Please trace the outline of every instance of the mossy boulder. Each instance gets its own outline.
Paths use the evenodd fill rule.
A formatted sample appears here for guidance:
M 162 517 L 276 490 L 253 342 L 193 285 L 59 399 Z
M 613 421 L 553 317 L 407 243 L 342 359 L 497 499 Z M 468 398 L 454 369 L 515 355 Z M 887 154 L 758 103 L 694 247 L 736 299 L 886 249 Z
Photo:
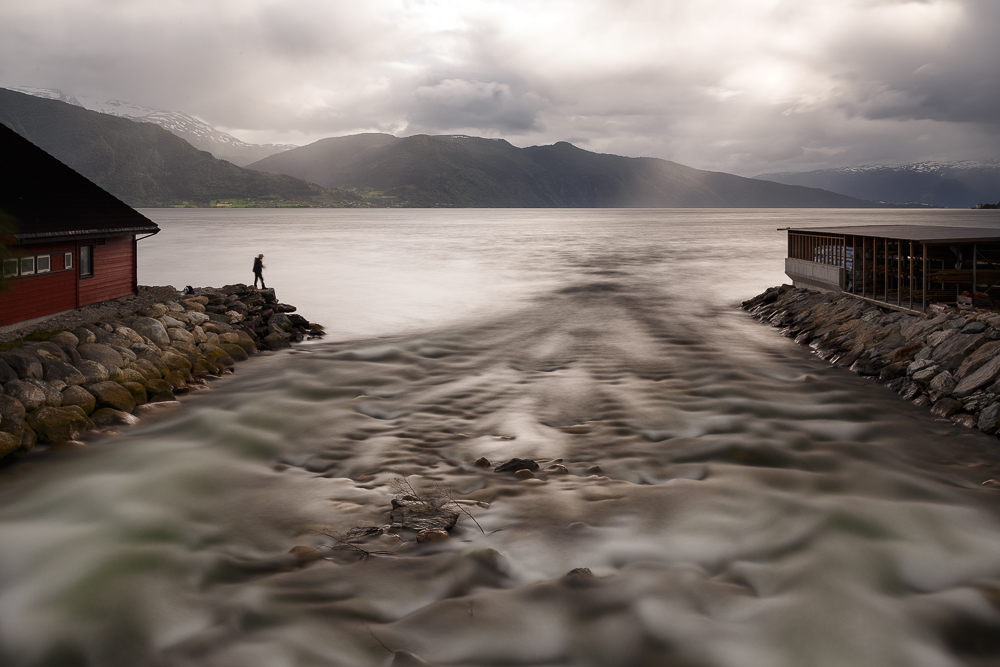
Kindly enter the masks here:
M 0 425 L 5 421 L 17 421 L 24 420 L 26 414 L 26 410 L 23 404 L 11 395 L 0 394 Z
M 28 414 L 27 423 L 34 431 L 40 441 L 53 444 L 74 440 L 88 430 L 94 428 L 94 424 L 80 406 L 71 406 L 67 407 L 45 407 Z
M 249 356 L 245 349 L 238 344 L 232 343 L 223 343 L 219 346 L 236 361 L 243 361 L 248 360 Z
M 134 409 L 136 404 L 131 392 L 120 384 L 108 381 L 88 386 L 87 389 L 95 398 L 99 408 L 110 408 L 130 413 Z
M 12 380 L 4 385 L 5 394 L 17 400 L 28 411 L 36 410 L 45 405 L 46 399 L 46 393 L 40 388 L 24 380 Z
M 148 396 L 145 388 L 140 382 L 125 382 L 121 385 L 132 394 L 136 406 L 144 404 L 148 402 Z
M 87 416 L 96 409 L 96 398 L 88 391 L 81 386 L 71 385 L 62 390 L 62 406 L 65 407 L 75 406 L 80 407 Z
M 113 366 L 120 368 L 125 365 L 125 361 L 119 353 L 109 345 L 101 343 L 82 343 L 78 346 L 77 350 L 83 359 L 94 361 L 106 367 Z
M 110 426 L 133 425 L 139 421 L 138 418 L 128 412 L 105 407 L 96 411 L 90 416 L 96 426 Z

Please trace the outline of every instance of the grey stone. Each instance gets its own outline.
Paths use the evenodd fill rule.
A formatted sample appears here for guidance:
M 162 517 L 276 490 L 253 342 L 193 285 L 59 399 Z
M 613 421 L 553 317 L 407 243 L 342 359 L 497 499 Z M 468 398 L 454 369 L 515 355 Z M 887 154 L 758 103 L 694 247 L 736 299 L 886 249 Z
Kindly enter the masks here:
M 24 379 L 31 378 L 40 379 L 44 376 L 40 358 L 28 350 L 19 349 L 0 352 L 0 357 L 17 375 L 19 379 Z
M 961 333 L 966 334 L 973 334 L 980 333 L 984 331 L 988 328 L 986 322 L 977 321 L 973 321 L 966 325 L 961 329 Z
M 61 392 L 51 384 L 42 380 L 31 378 L 23 381 L 33 385 L 40 389 L 45 395 L 45 405 L 51 407 L 61 407 Z
M 110 343 L 106 343 L 110 347 L 122 357 L 123 365 L 136 360 L 137 356 L 131 349 Z
M 930 382 L 940 371 L 940 366 L 937 364 L 933 364 L 916 371 L 911 377 L 913 381 L 924 383 Z
M 101 343 L 81 343 L 77 349 L 81 356 L 85 359 L 99 363 L 106 367 L 109 366 L 121 367 L 125 365 L 125 361 L 119 353 L 109 346 Z
M 5 394 L 16 399 L 23 405 L 26 410 L 31 411 L 35 410 L 45 405 L 46 399 L 46 395 L 44 391 L 35 385 L 24 380 L 12 380 L 4 384 Z
M 62 331 L 51 335 L 48 340 L 52 343 L 58 346 L 64 350 L 69 349 L 74 349 L 79 345 L 80 341 L 78 337 L 69 331 Z
M 277 313 L 272 315 L 268 321 L 268 325 L 274 330 L 275 328 L 280 331 L 287 332 L 293 328 L 293 324 L 288 316 L 283 313 Z
M 120 326 L 115 329 L 115 335 L 116 335 L 128 341 L 130 345 L 133 344 L 140 344 L 144 342 L 142 335 L 141 335 L 133 329 L 125 326 Z
M 959 413 L 951 416 L 951 421 L 957 425 L 967 428 L 977 428 L 977 418 L 971 414 L 965 413 Z
M 931 358 L 943 364 L 949 369 L 957 367 L 966 357 L 974 352 L 978 347 L 988 341 L 984 334 L 959 334 L 953 336 L 936 347 Z
M 107 381 L 109 376 L 107 368 L 100 363 L 86 359 L 82 359 L 72 365 L 84 375 L 86 384 L 92 384 Z
M 167 315 L 160 318 L 159 317 L 159 321 L 163 326 L 166 331 L 170 328 L 185 328 L 186 323 L 181 320 L 171 316 Z
M 201 325 L 210 321 L 209 315 L 202 313 L 193 311 L 189 311 L 187 314 L 188 319 L 192 325 Z
M 949 371 L 943 371 L 934 377 L 927 387 L 927 392 L 932 401 L 936 401 L 940 398 L 951 395 L 955 389 L 957 382 Z
M 149 339 L 154 343 L 158 345 L 168 345 L 170 340 L 166 330 L 162 323 L 154 319 L 146 317 L 138 317 L 131 321 L 132 328 L 137 333 Z
M 75 386 L 69 386 L 62 390 L 62 407 L 79 406 L 88 415 L 94 411 L 96 407 L 96 399 L 92 394 L 82 387 L 73 385 Z
M 982 431 L 989 433 L 994 433 L 997 429 L 998 418 L 1000 418 L 1000 403 L 994 403 L 981 410 L 977 426 Z
M 44 407 L 30 414 L 27 419 L 28 424 L 35 432 L 40 441 L 54 444 L 74 440 L 88 430 L 94 428 L 94 423 L 88 418 L 83 409 L 78 406 L 63 407 Z
M 955 329 L 947 329 L 942 331 L 938 331 L 929 335 L 927 338 L 927 342 L 928 346 L 934 347 L 938 345 L 959 333 L 959 331 Z
M 87 387 L 87 390 L 96 397 L 98 407 L 107 407 L 130 413 L 135 407 L 135 400 L 129 390 L 115 382 L 108 381 L 94 384 Z
M 0 420 L 7 421 L 17 421 L 24 420 L 26 412 L 24 405 L 14 397 L 8 394 L 0 394 Z
M 28 350 L 38 357 L 41 362 L 47 359 L 68 362 L 69 358 L 64 350 L 53 342 L 46 341 L 40 342 L 30 342 L 24 343 L 22 349 Z
M 954 396 L 963 397 L 992 384 L 1000 374 L 1000 356 L 996 356 L 977 370 L 963 378 L 958 384 L 954 392 Z
M 191 344 L 195 344 L 195 339 L 194 335 L 183 328 L 172 327 L 167 329 L 168 337 L 169 335 L 171 341 L 178 341 Z
M 59 361 L 51 361 L 47 360 L 42 362 L 44 373 L 44 380 L 48 382 L 61 381 L 68 385 L 80 385 L 85 383 L 86 379 L 82 373 L 76 368 L 70 364 Z
M 990 359 L 1000 353 L 1000 341 L 991 341 L 985 343 L 974 352 L 966 358 L 955 373 L 956 379 L 960 380 L 970 373 L 975 371 Z
M 142 373 L 135 369 L 130 367 L 122 368 L 121 370 L 123 378 L 123 382 L 133 382 L 144 383 L 146 380 Z
M 290 337 L 288 334 L 273 332 L 264 337 L 263 341 L 267 346 L 269 348 L 273 350 L 290 347 Z
M 96 335 L 90 330 L 84 327 L 78 327 L 71 332 L 78 338 L 79 343 L 95 343 L 97 340 Z
M 0 383 L 5 383 L 15 379 L 19 379 L 17 373 L 2 359 L 0 359 Z

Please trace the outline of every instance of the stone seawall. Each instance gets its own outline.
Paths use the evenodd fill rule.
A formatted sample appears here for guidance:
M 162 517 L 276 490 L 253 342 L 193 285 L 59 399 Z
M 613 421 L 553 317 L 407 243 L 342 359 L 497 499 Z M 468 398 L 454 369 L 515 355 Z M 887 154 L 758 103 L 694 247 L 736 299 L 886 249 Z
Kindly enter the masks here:
M 912 315 L 883 308 L 844 294 L 821 293 L 784 285 L 771 288 L 742 304 L 756 318 L 782 330 L 782 334 L 813 348 L 821 358 L 884 384 L 916 404 L 930 408 L 934 414 L 963 426 L 997 434 L 1000 411 L 1000 314 L 990 311 L 961 311 L 953 309 L 927 315 Z
M 204 288 L 129 312 L 67 330 L 37 331 L 0 352 L 0 459 L 32 449 L 38 443 L 56 444 L 75 440 L 88 431 L 114 428 L 136 422 L 139 414 L 156 410 L 209 379 L 232 372 L 234 365 L 263 349 L 277 350 L 310 336 L 322 335 L 323 328 L 294 313 L 296 307 L 279 303 L 273 290 L 259 290 L 240 284 L 217 288 Z

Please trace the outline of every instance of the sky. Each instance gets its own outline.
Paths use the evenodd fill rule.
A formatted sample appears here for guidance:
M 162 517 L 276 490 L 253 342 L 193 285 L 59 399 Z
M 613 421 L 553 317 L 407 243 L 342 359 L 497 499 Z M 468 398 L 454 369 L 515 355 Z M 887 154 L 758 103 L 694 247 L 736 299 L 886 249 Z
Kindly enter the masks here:
M 247 142 L 307 144 L 320 138 L 375 131 L 404 136 L 423 133 L 501 137 L 520 147 L 566 141 L 588 150 L 632 156 L 660 157 L 691 166 L 745 175 L 869 164 L 1000 159 L 1000 0 L 37 0 L 0 2 L 0 86 L 54 88 L 69 94 L 111 99 L 190 114 Z

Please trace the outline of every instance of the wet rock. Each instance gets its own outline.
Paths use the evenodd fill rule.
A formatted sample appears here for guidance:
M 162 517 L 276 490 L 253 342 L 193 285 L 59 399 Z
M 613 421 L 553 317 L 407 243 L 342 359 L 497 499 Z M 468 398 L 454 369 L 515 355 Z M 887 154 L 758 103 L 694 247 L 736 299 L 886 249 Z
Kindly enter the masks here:
M 29 414 L 27 420 L 28 424 L 34 431 L 41 442 L 56 444 L 76 439 L 88 430 L 94 428 L 94 424 L 79 406 L 71 406 L 67 407 L 44 407 Z
M 148 396 L 146 390 L 142 384 L 138 382 L 130 382 L 126 381 L 121 384 L 132 396 L 136 406 L 142 405 L 148 402 Z
M 503 472 L 515 472 L 522 469 L 532 471 L 538 470 L 539 466 L 538 463 L 530 459 L 525 459 L 513 458 L 494 468 L 494 472 L 500 473 Z
M 8 367 L 14 371 L 19 379 L 42 379 L 43 375 L 43 370 L 40 359 L 34 354 L 27 350 L 19 349 L 0 352 L 0 360 L 4 361 Z
M 263 341 L 269 349 L 276 350 L 286 348 L 291 346 L 291 338 L 288 334 L 277 332 L 273 332 L 264 337 Z
M 417 541 L 422 543 L 426 542 L 430 543 L 447 541 L 450 537 L 447 530 L 437 529 L 421 530 L 416 537 Z
M 933 403 L 932 413 L 943 418 L 949 418 L 956 413 L 962 408 L 962 402 L 956 399 L 949 397 L 944 397 Z
M 554 464 L 546 467 L 545 472 L 552 474 L 568 474 L 569 470 L 564 465 L 560 464 Z
M 488 468 L 492 466 L 491 462 L 485 457 L 481 457 L 472 464 L 477 467 Z
M 324 555 L 322 548 L 314 545 L 295 545 L 288 553 L 295 557 L 298 562 L 310 562 L 322 559 Z
M 442 530 L 447 531 L 454 527 L 459 515 L 458 511 L 442 508 L 438 508 L 417 502 L 409 502 L 390 511 L 390 517 L 392 524 L 417 531 L 432 530 Z
M 977 321 L 973 321 L 966 325 L 961 329 L 961 333 L 966 334 L 975 334 L 983 332 L 989 327 L 985 322 Z
M 101 343 L 81 343 L 77 349 L 83 359 L 96 362 L 106 367 L 109 366 L 121 367 L 125 365 L 125 361 L 120 354 L 108 345 Z
M 16 452 L 22 448 L 22 438 L 18 435 L 0 430 L 0 459 Z
M 46 395 L 44 391 L 33 384 L 23 380 L 12 380 L 4 384 L 4 390 L 6 395 L 15 399 L 28 411 L 36 410 L 45 405 Z
M 176 400 L 173 391 L 162 391 L 151 394 L 149 398 L 149 404 L 165 402 L 175 402 Z
M 943 371 L 934 377 L 927 387 L 927 392 L 932 401 L 936 401 L 942 397 L 951 395 L 955 390 L 957 383 L 951 373 L 947 371 Z
M 879 373 L 879 379 L 884 382 L 889 382 L 901 378 L 906 377 L 910 362 L 905 360 L 890 364 L 882 368 Z
M 976 370 L 1000 353 L 1000 341 L 990 341 L 980 347 L 960 364 L 954 375 L 959 381 Z
M 921 369 L 912 374 L 911 379 L 916 382 L 923 384 L 925 384 L 929 382 L 940 372 L 941 368 L 938 364 L 932 364 Z
M 44 380 L 51 383 L 58 380 L 68 385 L 80 385 L 85 383 L 86 379 L 82 373 L 76 368 L 68 363 L 60 361 L 46 360 L 42 362 Z
M 977 420 L 975 416 L 965 413 L 959 413 L 951 417 L 952 422 L 960 426 L 967 428 L 977 428 Z
M 127 412 L 106 407 L 97 410 L 89 417 L 96 426 L 109 426 L 132 425 L 138 423 L 139 418 Z
M 593 475 L 598 475 L 604 473 L 603 468 L 599 465 L 595 465 L 590 467 L 586 470 L 587 473 Z
M 140 373 L 146 380 L 157 379 L 161 378 L 162 374 L 155 365 L 145 358 L 140 358 L 128 365 L 128 367 Z
M 174 371 L 190 371 L 192 364 L 189 360 L 177 353 L 169 351 L 164 351 L 160 356 L 161 361 L 165 365 L 167 369 Z
M 232 343 L 223 343 L 219 346 L 236 361 L 243 361 L 248 360 L 249 356 L 245 349 L 238 344 Z
M 993 403 L 984 408 L 980 413 L 977 423 L 977 427 L 982 431 L 988 433 L 996 433 L 998 426 L 998 419 L 1000 419 L 1000 403 Z
M 583 567 L 575 568 L 562 577 L 561 583 L 571 587 L 588 587 L 598 582 L 597 578 L 589 568 Z
M 380 535 L 384 532 L 381 526 L 357 526 L 352 528 L 347 532 L 346 537 L 348 540 L 359 539 Z
M 193 334 L 182 328 L 172 327 L 167 329 L 167 332 L 171 342 L 178 341 L 191 344 L 196 344 L 196 340 Z
M 167 392 L 172 394 L 173 386 L 168 382 L 162 379 L 156 378 L 157 379 L 148 380 L 145 384 L 148 394 L 155 394 L 163 392 Z
M 87 416 L 96 409 L 96 400 L 92 394 L 82 387 L 76 385 L 72 385 L 65 388 L 61 391 L 62 397 L 62 407 L 79 406 Z
M 920 385 L 919 385 L 911 380 L 908 380 L 902 384 L 898 391 L 903 399 L 911 400 L 918 396 L 922 392 Z
M 109 408 L 128 413 L 135 409 L 136 403 L 130 391 L 117 383 L 108 381 L 94 384 L 87 387 L 87 390 L 96 397 L 97 405 L 101 408 Z M 98 421 L 94 418 L 95 423 Z
M 529 479 L 536 478 L 534 474 L 531 470 L 527 469 L 521 469 L 514 472 L 514 477 L 518 479 Z

